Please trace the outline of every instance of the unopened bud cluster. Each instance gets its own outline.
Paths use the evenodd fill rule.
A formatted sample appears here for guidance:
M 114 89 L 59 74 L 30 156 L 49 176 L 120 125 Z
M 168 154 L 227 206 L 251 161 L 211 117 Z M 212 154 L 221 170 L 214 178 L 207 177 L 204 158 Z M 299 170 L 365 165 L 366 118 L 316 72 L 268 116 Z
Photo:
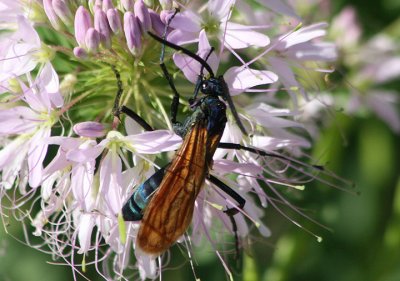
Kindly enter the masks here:
M 161 19 L 159 14 L 147 7 L 143 0 L 122 0 L 118 8 L 114 6 L 112 0 L 106 0 L 102 1 L 89 1 L 89 7 L 79 6 L 76 10 L 74 18 L 74 33 L 76 41 L 78 45 L 74 49 L 74 55 L 79 58 L 84 58 L 91 54 L 95 54 L 102 48 L 111 50 L 113 37 L 119 38 L 118 45 L 121 41 L 126 43 L 126 47 L 133 55 L 137 56 L 141 53 L 142 47 L 142 37 L 148 31 L 152 31 L 158 35 L 162 35 L 165 25 Z M 60 20 L 66 25 L 72 22 L 73 17 L 70 8 L 66 5 L 65 1 L 59 0 L 44 0 L 43 4 L 47 17 L 54 28 L 58 30 L 61 25 Z

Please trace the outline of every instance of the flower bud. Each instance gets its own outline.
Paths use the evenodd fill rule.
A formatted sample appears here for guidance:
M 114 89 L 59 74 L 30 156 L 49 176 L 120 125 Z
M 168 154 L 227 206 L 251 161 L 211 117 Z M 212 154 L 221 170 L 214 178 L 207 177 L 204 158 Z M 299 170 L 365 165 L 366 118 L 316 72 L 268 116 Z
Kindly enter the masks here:
M 77 42 L 80 47 L 85 47 L 85 37 L 88 30 L 92 25 L 91 17 L 88 11 L 82 6 L 80 6 L 77 10 L 75 17 L 74 27 L 75 31 L 75 37 Z
M 75 74 L 66 74 L 60 84 L 59 90 L 62 96 L 66 97 L 70 96 L 74 92 L 76 84 L 77 84 L 78 80 Z M 77 48 L 81 48 L 79 47 L 74 47 Z M 81 49 L 84 51 L 82 48 Z
M 52 5 L 55 12 L 62 21 L 67 25 L 68 25 L 71 23 L 72 19 L 72 15 L 71 11 L 65 2 L 65 0 L 52 0 Z
M 134 12 L 139 22 L 140 26 L 142 32 L 145 33 L 151 28 L 151 21 L 148 9 L 147 8 L 143 1 L 144 0 L 137 0 L 134 5 Z
M 87 53 L 85 49 L 81 47 L 75 47 L 73 50 L 74 55 L 78 58 L 80 59 L 84 59 L 87 58 Z
M 88 50 L 88 51 L 93 53 L 97 52 L 100 42 L 100 36 L 99 32 L 95 29 L 91 27 L 88 30 L 85 37 L 85 43 Z
M 60 28 L 59 18 L 53 8 L 52 4 L 52 0 L 43 0 L 43 4 L 44 10 L 52 26 L 57 30 L 61 29 Z
M 160 15 L 153 10 L 152 9 L 148 9 L 151 21 L 152 29 L 158 36 L 162 36 L 164 32 L 165 28 L 165 24 L 161 21 L 160 16 Z
M 103 45 L 107 49 L 111 47 L 111 42 L 110 29 L 107 18 L 106 14 L 103 10 L 99 9 L 98 8 L 95 12 L 94 17 L 94 25 L 95 29 L 99 32 L 100 38 L 100 40 Z
M 112 4 L 112 0 L 103 0 L 102 6 L 102 10 L 105 12 L 106 12 L 110 9 L 113 9 L 114 7 L 113 2 Z
M 101 137 L 105 135 L 105 128 L 103 124 L 96 122 L 89 121 L 87 122 L 82 122 L 75 125 L 73 127 L 74 132 L 78 135 L 82 137 L 87 137 L 96 138 Z
M 121 3 L 125 10 L 128 11 L 133 11 L 134 9 L 134 1 L 132 0 L 121 0 Z
M 107 17 L 110 28 L 113 32 L 113 33 L 117 34 L 122 30 L 122 26 L 120 17 L 119 13 L 117 9 L 111 9 L 107 10 Z
M 141 34 L 139 24 L 135 16 L 132 12 L 126 12 L 124 15 L 124 31 L 127 43 L 127 45 L 130 51 L 133 55 L 137 55 L 140 50 L 141 44 Z

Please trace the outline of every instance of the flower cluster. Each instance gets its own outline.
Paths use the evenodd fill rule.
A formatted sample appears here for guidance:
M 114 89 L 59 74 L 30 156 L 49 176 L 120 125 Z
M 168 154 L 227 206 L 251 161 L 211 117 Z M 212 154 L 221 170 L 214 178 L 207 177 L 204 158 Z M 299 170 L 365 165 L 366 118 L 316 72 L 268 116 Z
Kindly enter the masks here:
M 149 31 L 180 46 L 197 47 L 196 53 L 208 62 L 214 72 L 221 69 L 241 121 L 249 135 L 243 133 L 231 112 L 221 141 L 256 148 L 252 151 L 220 149 L 215 153 L 211 173 L 231 187 L 247 201 L 234 217 L 234 222 L 221 210 L 237 207 L 233 199 L 207 181 L 196 201 L 191 229 L 179 242 L 186 246 L 190 257 L 191 247 L 207 239 L 228 271 L 223 255 L 235 246 L 223 244 L 225 233 L 242 238 L 249 234 L 250 223 L 264 236 L 269 236 L 269 229 L 261 221 L 266 205 L 272 205 L 285 215 L 275 202 L 281 202 L 298 212 L 281 194 L 281 189 L 292 188 L 301 190 L 308 181 L 319 179 L 329 184 L 323 177 L 326 172 L 319 166 L 307 165 L 296 159 L 304 155 L 302 150 L 311 146 L 306 130 L 297 120 L 302 113 L 299 100 L 309 102 L 310 98 L 298 78 L 303 70 L 330 71 L 320 65 L 336 59 L 335 44 L 322 41 L 327 24 L 319 23 L 303 27 L 296 13 L 288 6 L 260 0 L 250 4 L 245 1 L 217 0 L 186 3 L 163 1 L 156 3 L 141 0 L 101 1 L 80 1 L 45 0 L 25 2 L 5 1 L 0 11 L 1 26 L 5 29 L 0 46 L 0 204 L 3 220 L 15 220 L 34 227 L 33 234 L 43 238 L 44 245 L 56 257 L 62 259 L 74 269 L 74 277 L 87 264 L 103 264 L 104 269 L 98 272 L 106 279 L 116 279 L 129 275 L 132 269 L 139 269 L 141 278 L 153 278 L 160 274 L 162 263 L 148 256 L 132 252 L 140 222 L 121 222 L 121 209 L 134 190 L 160 167 L 168 163 L 166 152 L 176 150 L 182 141 L 172 130 L 169 113 L 172 92 L 158 65 L 162 46 L 148 35 Z M 188 102 L 201 68 L 198 62 L 179 52 L 174 54 L 172 63 L 170 50 L 165 50 L 165 62 L 182 95 L 182 119 L 190 114 Z M 131 108 L 155 128 L 164 130 L 146 131 L 132 119 L 118 115 L 120 104 Z M 218 226 L 226 231 L 211 231 Z M 319 62 L 319 67 L 312 67 L 312 62 Z M 277 24 L 283 20 L 289 24 Z M 210 54 L 211 46 L 216 50 Z

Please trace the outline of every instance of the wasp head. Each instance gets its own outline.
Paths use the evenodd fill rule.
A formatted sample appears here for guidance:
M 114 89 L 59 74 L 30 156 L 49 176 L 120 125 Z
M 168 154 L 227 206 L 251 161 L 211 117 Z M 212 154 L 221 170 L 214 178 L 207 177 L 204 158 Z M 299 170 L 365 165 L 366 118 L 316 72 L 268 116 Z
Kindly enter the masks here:
M 204 95 L 211 96 L 220 96 L 224 99 L 226 99 L 227 89 L 226 83 L 225 82 L 222 76 L 221 76 L 217 78 L 216 77 L 212 77 L 208 79 L 203 80 L 201 83 L 200 90 Z

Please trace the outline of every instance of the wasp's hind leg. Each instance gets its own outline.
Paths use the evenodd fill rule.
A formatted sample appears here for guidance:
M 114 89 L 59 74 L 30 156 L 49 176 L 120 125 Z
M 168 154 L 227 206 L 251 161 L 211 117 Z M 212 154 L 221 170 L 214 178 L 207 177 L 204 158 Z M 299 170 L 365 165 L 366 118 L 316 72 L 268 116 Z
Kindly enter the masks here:
M 238 203 L 238 206 L 236 207 L 231 208 L 227 208 L 224 212 L 229 215 L 234 215 L 238 213 L 240 211 L 237 209 L 243 209 L 244 206 L 246 201 L 245 199 L 230 187 L 214 176 L 209 174 L 208 179 L 208 180 L 227 194 Z
M 303 163 L 298 160 L 287 157 L 286 156 L 275 153 L 267 152 L 263 150 L 251 147 L 244 146 L 240 144 L 232 143 L 222 143 L 222 142 L 218 144 L 218 148 L 229 149 L 242 150 L 250 152 L 256 154 L 260 156 L 265 156 L 283 160 L 288 163 L 299 164 L 297 165 L 303 166 L 307 166 L 318 171 L 324 171 L 324 167 L 320 165 L 311 165 L 313 164 L 308 165 Z
M 238 209 L 243 209 L 246 201 L 244 198 L 231 188 L 227 185 L 214 176 L 210 175 L 209 174 L 208 180 L 227 194 L 232 198 L 238 203 L 238 206 L 233 208 L 228 208 L 224 211 L 228 216 L 231 222 L 232 226 L 232 230 L 234 234 L 235 240 L 235 259 L 238 260 L 239 254 L 239 243 L 238 230 L 236 221 L 234 217 L 239 211 Z

